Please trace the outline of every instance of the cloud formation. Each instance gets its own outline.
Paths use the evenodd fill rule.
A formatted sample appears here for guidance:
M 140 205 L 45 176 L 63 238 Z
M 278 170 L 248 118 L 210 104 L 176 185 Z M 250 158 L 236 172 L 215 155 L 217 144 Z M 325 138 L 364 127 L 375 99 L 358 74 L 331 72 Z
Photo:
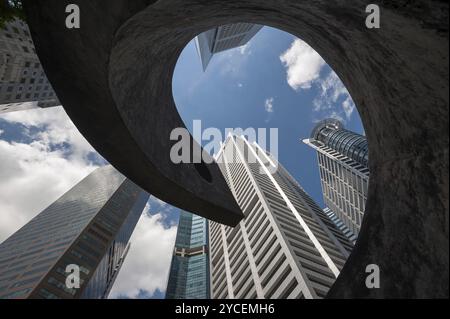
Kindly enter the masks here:
M 274 111 L 273 105 L 274 99 L 275 98 L 271 97 L 265 100 L 265 105 L 264 103 L 265 109 L 265 111 L 269 113 L 273 113 Z
M 321 69 L 325 65 L 325 62 L 319 54 L 303 41 L 299 39 L 295 39 L 290 48 L 280 55 L 280 59 L 283 65 L 285 66 L 287 74 L 287 82 L 294 90 L 298 91 L 302 89 L 310 89 L 313 83 L 319 79 Z
M 17 124 L 24 128 L 23 135 L 45 147 L 53 148 L 58 147 L 65 150 L 65 156 L 72 160 L 82 162 L 87 162 L 87 156 L 92 155 L 96 155 L 99 162 L 105 162 L 80 133 L 67 115 L 62 107 L 52 107 L 54 108 L 28 110 L 3 114 L 1 118 L 13 124 Z
M 72 123 L 62 108 L 57 107 L 50 109 L 39 109 L 15 112 L 2 115 L 1 119 L 17 124 L 17 130 L 16 134 L 19 140 L 27 139 L 27 142 L 10 141 L 0 140 L 0 242 L 7 238 L 82 179 L 99 166 L 87 158 L 94 150 L 84 139 Z
M 290 48 L 280 55 L 280 59 L 282 63 L 286 68 L 288 84 L 296 91 L 307 90 L 317 86 L 319 90 L 319 94 L 313 101 L 313 110 L 317 116 L 316 121 L 326 117 L 332 117 L 338 119 L 344 123 L 350 119 L 355 109 L 355 105 L 347 90 L 335 72 L 331 70 L 324 78 L 320 78 L 321 70 L 326 64 L 319 54 L 304 42 L 299 39 L 295 39 L 292 43 Z
M 60 106 L 46 109 L 38 109 L 2 114 L 0 123 L 0 243 L 20 228 L 100 165 L 106 163 L 81 135 Z M 169 216 L 170 206 L 152 196 L 149 202 L 155 213 L 150 216 L 148 204 L 131 238 L 132 244 L 128 255 L 111 293 L 115 296 L 134 298 L 161 297 L 166 288 L 167 275 L 176 233 L 175 216 Z M 12 140 L 5 140 L 1 134 L 8 129 L 8 135 L 13 136 Z M 2 123 L 7 123 L 3 128 Z
M 318 82 L 320 93 L 313 101 L 313 110 L 322 117 L 332 117 L 338 119 L 344 123 L 350 119 L 355 109 L 355 105 L 349 93 L 337 75 L 334 71 L 330 71 L 330 73 L 323 79 Z
M 122 298 L 140 298 L 144 290 L 147 296 L 153 296 L 158 293 L 166 290 L 169 269 L 176 236 L 177 227 L 173 226 L 166 228 L 163 223 L 164 217 L 162 213 L 150 214 L 150 206 L 147 205 L 134 231 L 130 240 L 131 243 L 130 250 L 126 258 L 112 290 L 109 299 Z

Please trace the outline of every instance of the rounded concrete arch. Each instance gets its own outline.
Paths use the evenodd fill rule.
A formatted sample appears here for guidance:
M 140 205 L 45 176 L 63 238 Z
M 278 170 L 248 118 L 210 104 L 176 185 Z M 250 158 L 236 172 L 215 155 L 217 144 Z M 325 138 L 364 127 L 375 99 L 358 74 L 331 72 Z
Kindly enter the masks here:
M 25 2 L 28 20 L 37 49 L 48 76 L 67 112 L 81 132 L 101 154 L 126 175 L 145 189 L 171 204 L 229 224 L 235 224 L 242 217 L 215 164 L 201 164 L 201 171 L 207 169 L 212 183 L 203 178 L 193 164 L 175 165 L 168 160 L 170 148 L 169 134 L 173 128 L 184 126 L 176 110 L 171 91 L 172 74 L 179 55 L 186 44 L 199 33 L 218 25 L 240 22 L 256 23 L 271 26 L 298 36 L 314 48 L 338 74 L 351 94 L 361 116 L 369 143 L 371 179 L 365 217 L 357 244 L 328 297 L 448 297 L 448 67 L 448 4 L 440 1 L 385 1 L 381 2 L 381 29 L 367 29 L 365 8 L 371 1 L 343 1 L 338 3 L 329 1 L 185 0 L 136 1 L 114 0 L 106 8 L 100 1 L 84 0 L 29 0 Z M 81 29 L 64 28 L 65 6 L 70 3 L 78 4 L 81 11 Z M 381 272 L 380 288 L 368 289 L 365 284 L 368 264 L 378 264 Z

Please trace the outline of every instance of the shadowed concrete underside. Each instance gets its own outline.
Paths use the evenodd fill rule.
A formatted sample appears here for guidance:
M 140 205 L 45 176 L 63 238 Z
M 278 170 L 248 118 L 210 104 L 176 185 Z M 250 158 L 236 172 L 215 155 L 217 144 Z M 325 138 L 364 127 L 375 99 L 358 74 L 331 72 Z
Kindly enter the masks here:
M 331 1 L 225 0 L 221 1 L 165 0 L 158 1 L 132 0 L 97 1 L 89 0 L 29 0 L 25 2 L 28 20 L 37 51 L 48 76 L 65 109 L 80 131 L 95 148 L 101 154 L 119 170 L 149 192 L 173 205 L 226 224 L 234 225 L 243 217 L 216 165 L 173 164 L 169 159 L 170 149 L 174 142 L 168 139 L 173 127 L 185 127 L 174 105 L 171 88 L 173 71 L 179 55 L 187 43 L 198 34 L 218 25 L 245 22 L 272 26 L 297 36 L 313 47 L 337 73 L 347 87 L 360 113 L 369 143 L 371 178 L 366 213 L 357 244 L 329 295 L 334 298 L 369 297 L 448 297 L 448 18 L 448 4 L 440 1 L 381 1 L 381 29 L 365 28 L 365 6 L 374 1 Z M 65 29 L 65 6 L 70 3 L 78 4 L 81 11 L 81 29 Z M 366 265 L 376 263 L 381 269 L 381 288 L 366 289 Z M 208 182 L 199 172 L 206 170 L 211 174 L 212 182 Z

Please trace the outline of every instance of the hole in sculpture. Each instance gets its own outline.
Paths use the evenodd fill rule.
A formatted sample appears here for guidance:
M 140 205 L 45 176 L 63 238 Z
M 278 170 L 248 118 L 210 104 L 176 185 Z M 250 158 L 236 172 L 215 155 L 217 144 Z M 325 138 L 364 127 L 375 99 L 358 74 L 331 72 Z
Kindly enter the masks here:
M 221 164 L 220 168 L 243 210 L 247 220 L 253 220 L 247 225 L 249 234 L 260 234 L 259 230 L 250 231 L 259 225 L 258 218 L 251 219 L 251 213 L 261 199 L 249 194 L 248 179 L 259 188 L 281 228 L 286 227 L 292 233 L 292 220 L 296 220 L 296 215 L 308 214 L 303 207 L 310 205 L 317 214 L 319 222 L 308 226 L 310 230 L 325 227 L 324 219 L 332 221 L 332 232 L 339 232 L 345 240 L 339 241 L 338 248 L 345 261 L 357 237 L 364 213 L 369 180 L 368 147 L 360 117 L 349 93 L 339 78 L 316 51 L 303 41 L 290 34 L 270 27 L 243 23 L 216 27 L 199 35 L 187 44 L 177 62 L 172 83 L 173 96 L 180 116 L 196 141 Z M 244 154 L 252 154 L 252 149 L 257 152 L 259 148 L 268 152 L 260 152 L 261 165 L 266 167 L 258 171 L 258 162 L 249 165 L 243 162 Z M 320 234 L 317 242 L 311 241 L 312 249 L 317 250 L 322 246 L 326 252 L 332 241 L 322 239 Z M 206 180 L 211 182 L 211 175 L 204 163 L 194 165 L 198 173 Z M 331 273 L 337 274 L 342 267 L 330 257 L 326 261 L 337 266 L 328 265 Z M 285 169 L 270 172 L 268 163 L 279 162 Z M 242 134 L 247 140 L 239 150 L 237 143 Z M 229 156 L 225 154 L 228 147 L 236 149 L 236 154 Z M 300 247 L 295 238 L 291 240 L 295 251 Z M 236 137 L 232 139 L 228 138 L 230 130 Z M 263 251 L 268 248 L 263 246 L 255 248 Z M 285 217 L 286 206 L 291 215 Z M 303 190 L 313 198 L 314 204 Z M 302 229 L 300 221 L 296 227 Z M 261 225 L 270 226 L 263 221 Z M 259 172 L 265 177 L 258 177 Z
M 208 168 L 204 162 L 199 162 L 201 163 L 194 163 L 194 167 L 201 177 L 209 183 L 213 182 L 212 181 L 212 176 Z

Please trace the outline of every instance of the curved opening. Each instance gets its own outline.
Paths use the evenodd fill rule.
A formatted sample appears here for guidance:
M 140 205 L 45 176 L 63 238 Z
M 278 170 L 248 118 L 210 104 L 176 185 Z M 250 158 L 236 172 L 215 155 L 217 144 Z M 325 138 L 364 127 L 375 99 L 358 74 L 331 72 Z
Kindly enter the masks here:
M 201 177 L 209 183 L 212 183 L 212 176 L 208 168 L 203 161 L 199 163 L 194 163 L 194 167 Z
M 64 96 L 64 107 L 79 129 L 104 156 L 146 190 L 175 205 L 189 209 L 195 205 L 206 217 L 210 210 L 220 217 L 235 211 L 218 198 L 226 193 L 201 184 L 193 167 L 169 165 L 164 157 L 167 146 L 167 128 L 181 125 L 174 108 L 170 85 L 173 69 L 181 49 L 194 34 L 213 26 L 240 20 L 270 24 L 303 38 L 325 57 L 346 84 L 359 107 L 371 144 L 372 187 L 364 225 L 360 240 L 332 295 L 342 297 L 413 297 L 448 296 L 448 265 L 448 231 L 441 222 L 448 219 L 448 135 L 442 132 L 448 132 L 448 66 L 448 39 L 448 14 L 444 4 L 434 0 L 425 6 L 429 15 L 423 18 L 423 0 L 401 7 L 389 2 L 380 5 L 387 14 L 382 19 L 382 30 L 368 29 L 364 26 L 364 3 L 315 1 L 302 4 L 297 1 L 212 1 L 202 6 L 198 1 L 178 1 L 175 9 L 173 1 L 156 1 L 153 10 L 147 1 L 134 2 L 118 0 L 120 4 L 106 7 L 100 2 L 90 2 L 89 9 L 83 11 L 84 20 L 91 22 L 81 29 L 83 41 L 79 41 L 80 32 L 63 28 L 58 32 L 47 32 L 66 18 L 62 2 L 26 1 L 26 9 L 39 55 L 58 96 Z M 365 267 L 375 261 L 382 267 L 383 283 L 380 289 L 367 289 Z M 140 95 L 136 100 L 126 95 Z M 105 19 L 98 20 L 99 11 Z M 89 43 L 97 44 L 85 50 Z M 112 40 L 116 45 L 110 52 Z
M 350 94 L 337 75 L 321 56 L 306 43 L 290 34 L 271 27 L 242 23 L 222 25 L 200 34 L 188 43 L 178 58 L 172 81 L 172 92 L 179 114 L 195 140 L 218 161 L 222 172 L 246 217 L 241 223 L 252 220 L 252 209 L 260 199 L 253 199 L 246 175 L 251 176 L 252 190 L 256 188 L 281 226 L 298 233 L 290 243 L 299 255 L 311 248 L 317 252 L 320 247 L 334 246 L 344 260 L 348 257 L 357 238 L 363 217 L 367 198 L 369 177 L 368 158 L 368 146 L 362 123 Z M 338 272 L 342 267 L 342 263 L 333 259 L 333 252 L 325 248 L 326 254 L 322 256 L 331 273 Z M 238 165 L 250 160 L 252 153 L 256 158 L 254 164 L 266 167 L 260 171 L 270 178 L 262 182 L 250 165 Z M 305 230 L 310 241 L 318 240 L 308 248 L 297 242 Z M 315 221 L 308 221 L 306 226 L 298 221 L 308 218 L 309 214 L 314 215 Z M 233 155 L 224 155 L 228 146 L 238 151 Z M 322 235 L 315 232 L 320 227 L 329 237 L 324 240 Z M 270 167 L 277 167 L 279 162 L 285 169 L 271 172 Z M 252 235 L 263 235 L 256 228 Z M 263 244 L 256 249 L 270 250 Z M 287 216 L 280 216 L 286 213 L 280 206 L 287 208 Z M 267 184 L 274 194 L 268 194 Z M 202 171 L 196 166 L 197 171 L 203 176 Z M 269 241 L 266 245 L 276 245 Z M 253 226 L 251 221 L 247 227 Z

